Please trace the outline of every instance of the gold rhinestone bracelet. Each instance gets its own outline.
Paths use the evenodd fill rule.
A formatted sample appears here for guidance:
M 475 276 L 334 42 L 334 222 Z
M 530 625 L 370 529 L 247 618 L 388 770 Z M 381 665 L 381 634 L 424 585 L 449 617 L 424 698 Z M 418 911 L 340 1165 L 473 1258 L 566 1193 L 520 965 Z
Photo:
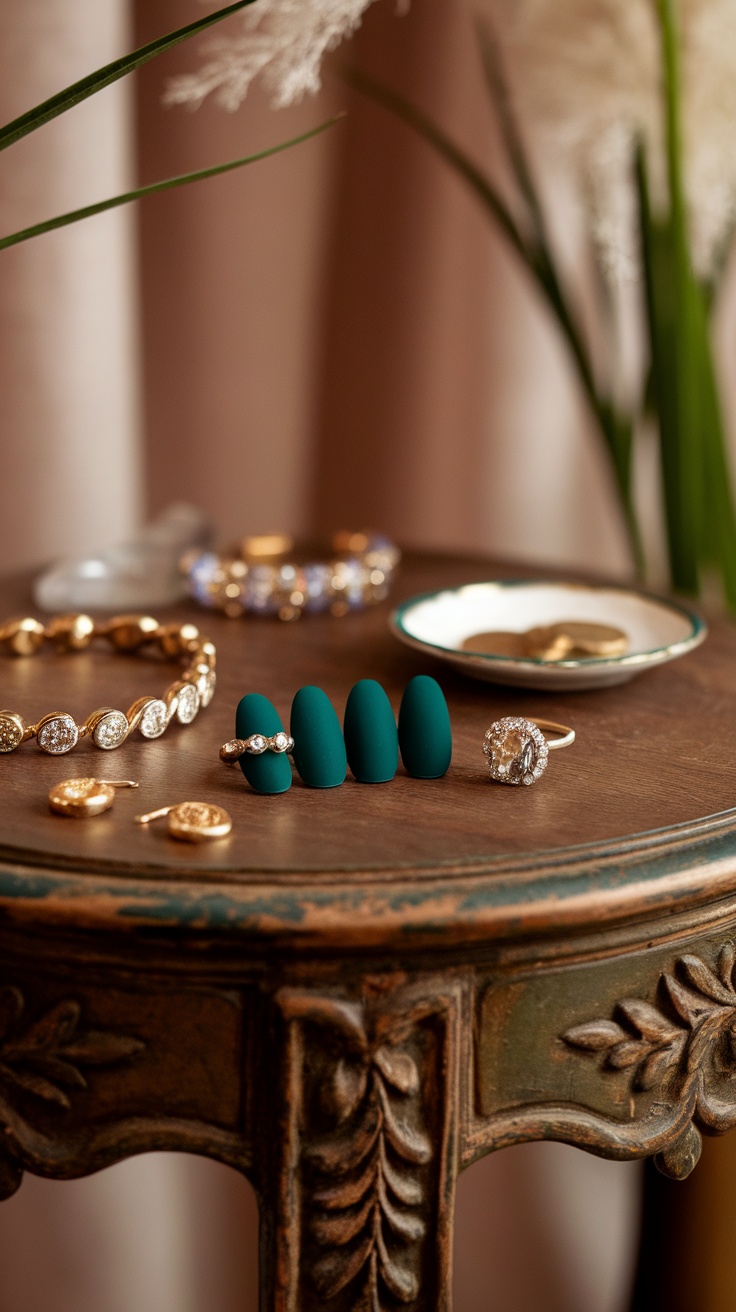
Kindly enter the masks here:
M 15 711 L 0 711 L 0 753 L 10 753 L 33 737 L 42 751 L 52 755 L 65 754 L 74 748 L 80 739 L 87 737 L 100 749 L 111 750 L 120 746 L 136 728 L 146 740 L 160 737 L 174 718 L 182 725 L 191 724 L 201 707 L 206 707 L 214 694 L 216 683 L 216 649 L 193 624 L 162 625 L 150 616 L 131 615 L 119 616 L 100 623 L 83 614 L 58 617 L 46 625 L 32 618 L 13 619 L 0 626 L 0 652 L 8 656 L 23 657 L 33 655 L 48 641 L 62 652 L 76 652 L 86 649 L 97 638 L 106 638 L 117 652 L 133 653 L 147 646 L 155 647 L 165 658 L 182 660 L 185 666 L 180 678 L 171 684 L 161 698 L 141 697 L 125 713 L 110 707 L 102 707 L 92 713 L 83 724 L 78 724 L 71 714 L 57 711 L 47 714 L 35 724 L 29 724 Z
M 179 564 L 192 596 L 203 606 L 224 611 L 231 619 L 250 614 L 278 616 L 281 620 L 295 620 L 305 613 L 328 613 L 337 617 L 384 600 L 388 595 L 401 553 L 393 543 L 379 534 L 341 532 L 334 535 L 326 559 L 313 560 L 306 550 L 297 550 L 290 535 L 276 533 L 243 538 L 236 550 L 223 554 L 198 549 L 187 553 Z

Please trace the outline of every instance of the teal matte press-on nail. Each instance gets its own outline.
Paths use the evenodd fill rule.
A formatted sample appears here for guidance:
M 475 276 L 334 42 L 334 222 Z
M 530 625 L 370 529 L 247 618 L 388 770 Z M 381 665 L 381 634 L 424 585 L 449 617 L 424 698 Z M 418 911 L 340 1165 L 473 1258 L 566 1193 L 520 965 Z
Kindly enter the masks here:
M 253 789 L 263 794 L 276 794 L 286 792 L 292 785 L 292 771 L 289 756 L 285 753 L 276 753 L 269 750 L 258 756 L 246 754 L 240 757 L 239 764 L 246 779 Z M 256 733 L 269 737 L 285 730 L 276 709 L 268 699 L 260 694 L 252 693 L 243 697 L 237 706 L 235 735 L 242 740 Z
M 399 711 L 398 728 L 399 743 L 403 764 L 410 775 L 422 779 L 439 778 L 445 774 L 450 764 L 452 752 L 452 736 L 449 712 L 443 692 L 435 679 L 425 675 L 419 675 L 410 680 L 403 695 Z
M 365 783 L 382 783 L 393 779 L 398 766 L 398 736 L 395 718 L 388 698 L 382 686 L 375 680 L 363 679 L 352 688 L 347 701 L 344 720 L 344 734 L 348 764 L 357 781 Z
M 294 763 L 301 778 L 308 785 L 315 788 L 333 788 L 345 782 L 347 767 L 346 747 L 339 719 L 331 702 L 323 690 L 315 686 L 305 686 L 298 690 L 293 701 L 291 711 L 290 730 L 294 743 L 293 755 Z

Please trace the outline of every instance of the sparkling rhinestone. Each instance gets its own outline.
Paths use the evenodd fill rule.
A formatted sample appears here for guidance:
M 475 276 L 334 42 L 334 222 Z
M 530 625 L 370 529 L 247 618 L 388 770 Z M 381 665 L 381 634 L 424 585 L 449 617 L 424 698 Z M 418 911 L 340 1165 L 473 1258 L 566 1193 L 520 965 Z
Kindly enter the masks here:
M 249 750 L 251 754 L 259 754 L 266 750 L 266 739 L 261 735 L 252 735 L 248 741 L 249 743 Z
M 38 731 L 37 740 L 39 747 L 48 754 L 63 754 L 71 750 L 77 743 L 79 736 L 79 730 L 74 718 L 67 714 L 61 714 L 46 721 Z
M 141 735 L 149 740 L 163 735 L 168 723 L 168 708 L 163 700 L 155 700 L 150 702 L 143 713 L 139 726 Z
M 205 708 L 209 705 L 214 695 L 216 688 L 217 678 L 215 670 L 208 667 L 197 667 L 197 681 L 196 686 L 199 693 L 201 706 Z
M 187 684 L 178 692 L 177 718 L 180 724 L 189 724 L 195 719 L 200 707 L 200 695 L 195 685 Z
M 530 785 L 539 778 L 547 765 L 548 747 L 543 734 L 535 724 L 520 717 L 506 717 L 492 725 L 485 735 L 484 750 L 488 758 L 489 770 L 492 777 L 501 782 L 513 785 Z
M 203 553 L 190 568 L 188 579 L 191 593 L 203 606 L 213 606 L 213 587 L 220 562 L 218 556 L 213 553 Z
M 24 729 L 22 720 L 11 713 L 0 713 L 0 753 L 6 753 L 11 752 L 19 746 L 23 739 Z
M 360 607 L 364 600 L 364 582 L 365 572 L 361 561 L 357 559 L 338 562 L 336 566 L 333 581 L 333 586 L 350 607 Z
M 278 611 L 281 603 L 275 593 L 277 583 L 278 571 L 269 565 L 255 565 L 250 567 L 245 582 L 243 590 L 248 608 L 265 613 Z
M 366 563 L 372 568 L 377 568 L 390 575 L 398 564 L 401 557 L 401 552 L 390 540 L 380 535 L 373 535 L 370 540 L 365 556 Z
M 288 736 L 284 733 L 277 733 L 274 737 L 273 742 L 276 749 L 281 752 L 285 751 L 288 746 Z
M 304 570 L 305 588 L 305 610 L 314 613 L 328 609 L 331 598 L 331 570 L 327 564 L 316 563 L 307 565 Z
M 107 750 L 111 750 L 121 745 L 128 733 L 129 725 L 126 717 L 121 711 L 111 711 L 99 721 L 93 733 L 93 741 L 97 747 Z

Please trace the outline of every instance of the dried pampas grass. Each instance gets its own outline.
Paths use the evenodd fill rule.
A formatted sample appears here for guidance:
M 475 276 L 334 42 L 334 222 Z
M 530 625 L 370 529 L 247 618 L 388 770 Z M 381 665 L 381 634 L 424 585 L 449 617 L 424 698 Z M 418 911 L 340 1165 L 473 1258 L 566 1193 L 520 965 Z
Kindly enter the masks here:
M 223 108 L 233 111 L 241 104 L 254 78 L 261 74 L 278 108 L 299 101 L 306 92 L 316 92 L 320 85 L 320 65 L 324 54 L 357 29 L 370 0 L 258 0 L 257 4 L 240 16 L 238 33 L 234 36 L 216 38 L 207 42 L 205 61 L 198 71 L 172 79 L 165 95 L 167 104 L 184 104 L 196 109 L 211 93 Z
M 625 276 L 639 265 L 631 171 L 634 141 L 639 137 L 645 143 L 653 193 L 660 204 L 667 202 L 661 52 L 655 0 L 473 0 L 478 15 L 490 18 L 503 39 L 517 111 L 534 135 L 579 173 L 590 201 L 593 229 L 607 267 Z M 736 124 L 736 0 L 680 0 L 676 7 L 682 48 L 684 160 L 694 262 L 700 275 L 708 276 L 717 261 L 723 239 L 733 220 L 736 191 L 736 152 L 733 147 Z

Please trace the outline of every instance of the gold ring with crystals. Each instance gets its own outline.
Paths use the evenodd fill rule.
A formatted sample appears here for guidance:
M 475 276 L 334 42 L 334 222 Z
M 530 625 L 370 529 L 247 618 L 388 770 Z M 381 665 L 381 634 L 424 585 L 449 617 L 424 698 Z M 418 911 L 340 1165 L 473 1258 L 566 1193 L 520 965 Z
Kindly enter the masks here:
M 125 615 L 99 623 L 85 614 L 57 617 L 46 625 L 32 618 L 14 619 L 0 626 L 0 653 L 18 657 L 33 656 L 47 641 L 63 652 L 77 652 L 85 649 L 97 638 L 106 638 L 117 652 L 133 653 L 147 646 L 155 648 L 166 658 L 183 660 L 185 667 L 180 678 L 171 684 L 161 698 L 141 697 L 125 712 L 109 707 L 98 708 L 81 725 L 68 712 L 52 711 L 34 724 L 27 724 L 21 715 L 11 710 L 0 711 L 0 753 L 11 753 L 25 741 L 35 738 L 39 748 L 47 754 L 62 755 L 73 749 L 86 736 L 101 750 L 111 750 L 120 746 L 136 728 L 146 740 L 160 737 L 174 718 L 181 724 L 191 724 L 201 707 L 206 707 L 214 694 L 216 683 L 216 649 L 191 623 L 162 625 L 150 616 Z
M 571 745 L 575 739 L 575 731 L 567 726 L 541 719 L 534 721 L 521 717 L 505 717 L 491 724 L 484 737 L 483 751 L 487 758 L 491 777 L 498 782 L 513 785 L 531 785 L 539 779 L 547 766 L 549 751 Z M 543 730 L 556 735 L 551 740 L 547 739 Z
M 220 748 L 220 759 L 227 764 L 234 764 L 244 755 L 261 755 L 267 751 L 271 751 L 277 754 L 292 753 L 294 748 L 294 739 L 283 731 L 279 731 L 274 735 L 269 737 L 261 734 L 253 734 L 244 740 L 238 739 L 231 739 Z

